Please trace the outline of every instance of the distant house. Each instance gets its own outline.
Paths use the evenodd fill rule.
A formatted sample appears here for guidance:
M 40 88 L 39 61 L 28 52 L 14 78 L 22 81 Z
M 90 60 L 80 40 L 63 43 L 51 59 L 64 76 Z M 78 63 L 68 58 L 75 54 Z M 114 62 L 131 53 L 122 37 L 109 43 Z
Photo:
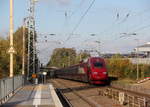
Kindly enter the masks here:
M 139 53 L 143 53 L 147 56 L 145 57 L 150 57 L 150 42 L 147 42 L 146 44 L 139 46 L 134 49 L 136 53 L 137 52 Z

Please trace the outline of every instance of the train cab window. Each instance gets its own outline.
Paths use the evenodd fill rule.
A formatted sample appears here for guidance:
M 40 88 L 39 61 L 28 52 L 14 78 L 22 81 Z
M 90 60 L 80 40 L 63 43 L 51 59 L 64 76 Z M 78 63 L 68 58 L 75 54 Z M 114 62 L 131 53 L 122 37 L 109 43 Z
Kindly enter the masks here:
M 96 62 L 92 64 L 94 65 L 94 67 L 102 68 L 104 65 L 104 64 L 100 62 Z

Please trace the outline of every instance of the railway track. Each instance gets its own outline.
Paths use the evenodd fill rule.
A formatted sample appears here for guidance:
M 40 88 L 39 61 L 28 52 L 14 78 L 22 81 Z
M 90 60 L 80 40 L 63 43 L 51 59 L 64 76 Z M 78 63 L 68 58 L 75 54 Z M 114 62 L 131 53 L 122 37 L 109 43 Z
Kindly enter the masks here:
M 53 80 L 53 84 L 55 84 L 59 85 L 59 87 L 62 86 L 62 88 L 58 89 L 57 87 L 57 92 L 58 90 L 60 94 L 61 93 L 62 96 L 65 97 L 66 100 L 68 98 L 64 96 L 63 93 L 70 92 L 71 92 L 76 96 L 83 100 L 84 102 L 93 107 L 98 107 L 95 103 L 86 98 L 82 95 L 77 92 L 77 90 L 83 89 L 83 87 L 77 88 L 71 88 L 66 85 L 66 84 L 61 81 L 55 81 L 55 83 L 54 82 Z M 70 102 L 69 105 L 69 106 L 73 106 Z M 90 87 L 88 86 L 88 84 L 86 88 Z M 56 83 L 56 82 L 57 82 L 58 83 Z M 85 90 L 85 87 L 84 88 Z M 68 103 L 68 100 L 67 101 Z
M 70 104 L 70 106 L 79 107 L 84 105 L 87 107 L 150 107 L 150 95 L 145 94 L 137 92 L 124 89 L 111 86 L 98 86 L 90 85 L 86 83 L 82 83 L 74 81 L 59 79 L 54 79 L 49 81 L 54 84 L 54 85 L 61 93 Z
M 68 104 L 69 106 L 78 107 L 84 106 L 87 107 L 122 107 L 124 106 L 120 105 L 118 101 L 115 101 L 104 96 L 101 96 L 100 94 L 100 90 L 104 90 L 108 88 L 107 86 L 101 86 L 101 88 L 98 86 L 90 85 L 86 83 L 82 83 L 73 81 L 58 79 L 53 79 L 55 80 L 51 80 L 48 82 L 52 82 L 54 86 L 55 88 L 56 86 L 57 91 L 62 94 L 60 95 L 66 98 L 64 99 L 67 99 L 67 103 L 70 103 Z
M 93 86 L 87 85 L 86 87 L 74 88 L 68 88 L 68 86 L 65 86 L 67 85 L 59 81 L 59 84 L 61 84 L 67 89 L 60 89 L 61 93 L 70 92 L 71 92 L 76 96 L 77 96 L 90 106 L 93 107 L 102 107 L 100 106 L 99 105 L 99 104 L 92 100 L 91 100 L 85 96 L 77 92 L 78 90 L 92 88 L 96 88 Z

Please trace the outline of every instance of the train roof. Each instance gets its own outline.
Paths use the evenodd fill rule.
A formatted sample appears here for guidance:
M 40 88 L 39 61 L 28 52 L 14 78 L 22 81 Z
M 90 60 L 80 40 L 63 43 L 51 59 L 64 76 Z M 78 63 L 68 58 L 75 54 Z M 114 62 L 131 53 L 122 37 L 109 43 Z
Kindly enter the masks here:
M 86 64 L 88 61 L 89 60 L 97 59 L 104 60 L 104 58 L 100 57 L 91 57 L 84 59 L 84 60 L 77 64 L 66 67 L 62 68 L 59 69 L 63 69 L 75 67 L 77 66 Z
M 97 58 L 104 59 L 102 57 L 88 57 L 91 58 Z
M 103 59 L 105 58 L 99 57 L 91 57 L 88 59 Z

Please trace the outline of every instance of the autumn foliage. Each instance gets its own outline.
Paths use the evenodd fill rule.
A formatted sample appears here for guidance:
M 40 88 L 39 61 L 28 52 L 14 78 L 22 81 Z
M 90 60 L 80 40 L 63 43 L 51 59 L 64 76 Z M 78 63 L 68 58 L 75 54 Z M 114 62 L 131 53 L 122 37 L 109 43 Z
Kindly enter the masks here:
M 66 67 L 77 64 L 83 59 L 84 59 L 90 56 L 89 54 L 83 51 L 84 52 L 77 53 L 75 49 L 71 48 L 57 48 L 54 50 L 49 62 L 48 62 L 47 66 L 53 66 L 61 68 L 62 67 Z
M 137 78 L 137 66 L 136 64 L 132 64 L 127 58 L 124 58 L 119 55 L 116 55 L 111 58 L 107 59 L 106 60 L 108 71 L 110 76 L 118 77 L 120 79 L 126 78 L 135 79 Z M 150 77 L 150 65 L 146 65 L 140 64 L 139 67 L 139 78 L 141 78 L 141 79 L 146 77 Z
M 22 32 L 23 30 L 21 26 L 20 28 L 18 28 L 16 32 L 13 34 L 14 38 L 14 46 L 16 53 L 14 55 L 14 75 L 21 74 L 22 64 L 22 45 L 23 47 L 22 36 L 23 32 Z M 2 38 L 1 36 L 0 41 L 0 78 L 3 78 L 8 76 L 9 74 L 9 59 L 10 61 L 9 57 L 10 59 L 9 55 L 8 50 L 10 46 L 9 43 L 9 37 L 5 38 Z M 26 30 L 26 36 L 27 34 L 27 28 Z M 26 42 L 26 47 L 27 47 L 27 43 Z M 27 48 L 26 49 L 26 54 L 27 52 Z M 27 36 L 26 37 L 27 39 Z

